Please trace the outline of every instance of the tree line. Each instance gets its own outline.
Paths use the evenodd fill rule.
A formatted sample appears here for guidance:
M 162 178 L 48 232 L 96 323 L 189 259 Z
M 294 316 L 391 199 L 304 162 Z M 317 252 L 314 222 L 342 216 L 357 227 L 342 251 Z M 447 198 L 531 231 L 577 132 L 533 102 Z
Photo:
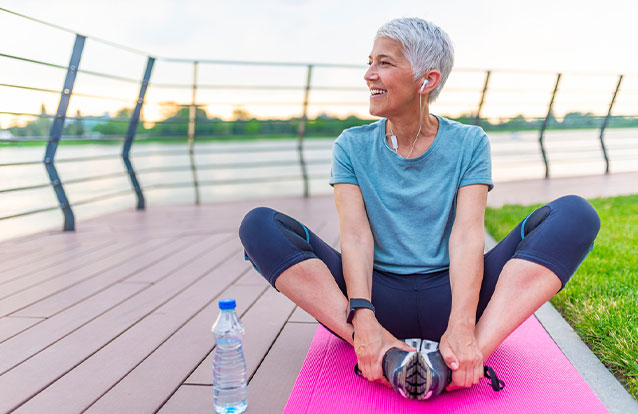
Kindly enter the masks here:
M 285 136 L 295 136 L 298 132 L 301 120 L 298 116 L 287 119 L 258 119 L 241 109 L 236 109 L 232 121 L 224 120 L 216 116 L 209 116 L 205 110 L 197 107 L 195 117 L 195 136 L 203 138 L 215 138 Z M 79 111 L 65 122 L 63 135 L 69 137 L 123 136 L 128 129 L 128 120 L 131 115 L 131 108 L 121 108 L 113 118 L 107 114 L 100 117 L 91 116 L 83 117 Z M 174 106 L 164 119 L 146 126 L 140 122 L 137 134 L 160 138 L 184 138 L 188 135 L 189 115 L 189 108 Z M 372 122 L 372 120 L 359 118 L 353 115 L 343 118 L 334 117 L 324 114 L 306 121 L 306 136 L 337 136 L 343 129 Z M 548 129 L 599 128 L 604 118 L 590 113 L 572 112 L 567 114 L 560 120 L 551 114 L 548 120 Z M 520 114 L 514 117 L 496 120 L 480 119 L 478 124 L 487 131 L 530 130 L 539 129 L 545 119 L 529 119 Z M 40 117 L 21 126 L 15 125 L 7 128 L 13 137 L 48 137 L 52 121 L 52 116 L 48 116 L 43 105 Z M 611 117 L 608 127 L 638 127 L 638 119 L 631 117 Z M 472 114 L 449 118 L 467 124 L 472 124 L 476 121 Z

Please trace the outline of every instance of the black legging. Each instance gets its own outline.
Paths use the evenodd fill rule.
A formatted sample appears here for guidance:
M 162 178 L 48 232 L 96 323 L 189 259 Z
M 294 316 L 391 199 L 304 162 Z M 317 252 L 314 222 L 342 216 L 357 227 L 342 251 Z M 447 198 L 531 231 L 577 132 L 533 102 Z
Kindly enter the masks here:
M 523 220 L 496 246 L 484 255 L 484 271 L 477 311 L 477 320 L 482 314 L 493 294 L 498 278 L 505 263 L 512 258 L 519 258 L 543 265 L 553 271 L 559 278 L 563 287 L 593 247 L 593 243 L 600 227 L 600 220 L 594 208 L 583 198 L 571 195 L 559 198 L 535 210 Z M 380 324 L 396 337 L 402 339 L 415 337 L 438 341 L 446 330 L 452 302 L 449 275 L 449 270 L 426 274 L 414 274 L 402 275 L 373 270 L 372 301 L 376 309 L 376 317 Z M 239 231 L 240 238 L 244 246 L 246 259 L 250 260 L 257 271 L 265 277 L 274 288 L 277 277 L 285 270 L 296 263 L 311 258 L 319 258 L 327 265 L 343 294 L 347 296 L 346 284 L 342 272 L 341 255 L 298 221 L 284 214 L 264 206 L 251 210 L 243 219 Z

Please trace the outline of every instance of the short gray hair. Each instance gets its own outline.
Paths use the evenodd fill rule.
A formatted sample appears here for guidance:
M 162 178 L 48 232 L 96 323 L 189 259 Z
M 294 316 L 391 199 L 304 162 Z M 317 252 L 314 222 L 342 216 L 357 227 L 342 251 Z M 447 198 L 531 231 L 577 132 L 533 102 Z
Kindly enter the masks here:
M 375 39 L 382 37 L 393 39 L 401 43 L 404 55 L 411 65 L 415 80 L 422 76 L 428 71 L 434 69 L 439 70 L 441 74 L 441 83 L 429 94 L 428 102 L 432 102 L 437 98 L 445 83 L 452 69 L 454 61 L 454 53 L 452 41 L 446 33 L 439 27 L 428 21 L 418 18 L 397 18 L 386 23 L 378 29 Z

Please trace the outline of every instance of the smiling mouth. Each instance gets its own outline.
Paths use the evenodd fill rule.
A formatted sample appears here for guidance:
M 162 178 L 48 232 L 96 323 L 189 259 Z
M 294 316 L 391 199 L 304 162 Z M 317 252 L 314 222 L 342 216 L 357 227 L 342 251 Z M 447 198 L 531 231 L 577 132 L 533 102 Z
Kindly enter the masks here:
M 379 96 L 386 94 L 387 92 L 386 90 L 378 89 L 370 89 L 370 93 L 372 97 Z

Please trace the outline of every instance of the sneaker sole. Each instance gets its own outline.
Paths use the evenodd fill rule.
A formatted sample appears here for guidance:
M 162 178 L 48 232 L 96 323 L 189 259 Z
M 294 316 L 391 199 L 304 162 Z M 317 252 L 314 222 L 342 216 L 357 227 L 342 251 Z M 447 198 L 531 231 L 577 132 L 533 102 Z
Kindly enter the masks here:
M 429 398 L 432 392 L 427 392 L 432 383 L 432 374 L 429 367 L 420 352 L 415 352 L 409 356 L 407 361 L 402 364 L 403 366 L 398 376 L 398 382 L 400 386 L 398 388 L 399 393 L 406 398 L 421 400 Z

